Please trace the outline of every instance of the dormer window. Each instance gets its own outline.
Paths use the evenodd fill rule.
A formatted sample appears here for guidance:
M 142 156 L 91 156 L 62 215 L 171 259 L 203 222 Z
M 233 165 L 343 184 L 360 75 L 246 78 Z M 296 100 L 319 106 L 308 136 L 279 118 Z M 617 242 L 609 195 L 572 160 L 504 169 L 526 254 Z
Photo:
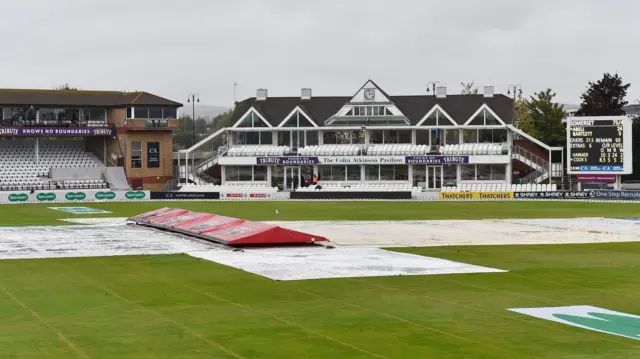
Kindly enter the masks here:
M 389 109 L 384 106 L 354 106 L 344 115 L 349 116 L 392 116 L 393 114 Z

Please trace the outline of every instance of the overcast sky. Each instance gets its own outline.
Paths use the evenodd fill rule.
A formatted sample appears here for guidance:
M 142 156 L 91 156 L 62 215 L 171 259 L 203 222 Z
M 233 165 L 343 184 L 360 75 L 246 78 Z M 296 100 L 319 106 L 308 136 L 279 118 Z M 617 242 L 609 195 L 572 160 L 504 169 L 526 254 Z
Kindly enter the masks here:
M 291 0 L 9 0 L 0 2 L 2 44 L 3 50 L 0 59 L 1 87 L 48 88 L 64 83 L 84 89 L 143 90 L 185 103 L 189 92 L 199 92 L 203 104 L 231 106 L 233 99 L 233 83 L 238 82 L 237 99 L 254 96 L 256 87 L 268 88 L 270 96 L 298 96 L 301 87 L 311 87 L 316 95 L 351 95 L 370 77 L 391 95 L 424 93 L 428 81 L 438 81 L 457 94 L 462 81 L 496 85 L 496 92 L 506 93 L 509 84 L 521 84 L 526 94 L 549 87 L 556 91 L 560 102 L 577 103 L 589 80 L 597 80 L 606 72 L 618 72 L 631 86 L 628 101 L 635 102 L 640 98 L 640 56 L 634 50 L 640 42 L 640 0 L 545 0 L 529 1 L 507 0 L 321 0 L 313 1 Z

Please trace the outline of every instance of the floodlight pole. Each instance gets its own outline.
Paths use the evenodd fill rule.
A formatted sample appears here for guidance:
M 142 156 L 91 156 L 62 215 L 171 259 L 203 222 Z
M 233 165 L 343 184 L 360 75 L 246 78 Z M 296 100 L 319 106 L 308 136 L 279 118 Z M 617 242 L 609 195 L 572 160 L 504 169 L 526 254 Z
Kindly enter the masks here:
M 199 94 L 197 93 L 192 93 L 188 95 L 188 102 L 192 103 L 192 146 L 195 145 L 196 141 L 195 130 L 196 123 L 195 110 L 195 104 L 196 102 L 200 103 Z
M 236 89 L 238 85 L 238 84 L 239 83 L 235 82 L 233 84 L 233 103 L 234 107 L 236 103 Z
M 516 119 L 517 109 L 516 102 L 516 98 L 518 91 L 522 92 L 522 86 L 519 84 L 510 84 L 508 88 L 508 93 L 507 91 L 508 96 L 512 91 L 513 105 L 513 121 L 512 119 L 513 125 L 517 128 L 519 128 L 518 123 Z
M 438 81 L 430 81 L 427 83 L 427 87 L 426 92 L 428 93 L 430 92 L 430 88 L 429 87 L 431 86 L 432 91 L 435 96 L 436 94 L 436 86 L 442 84 Z
M 561 185 L 563 190 L 565 189 L 564 184 L 565 184 L 564 179 L 565 170 L 564 161 L 564 146 L 562 146 L 561 149 L 561 155 L 562 153 L 561 160 Z

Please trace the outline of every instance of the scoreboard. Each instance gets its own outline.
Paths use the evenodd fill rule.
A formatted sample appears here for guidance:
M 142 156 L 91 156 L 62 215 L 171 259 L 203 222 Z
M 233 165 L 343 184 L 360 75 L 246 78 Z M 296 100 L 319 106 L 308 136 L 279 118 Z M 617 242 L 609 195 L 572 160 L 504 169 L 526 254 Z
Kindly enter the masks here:
M 620 175 L 632 173 L 632 122 L 627 116 L 603 116 L 601 117 L 571 117 L 567 119 L 567 138 L 568 174 L 611 174 Z

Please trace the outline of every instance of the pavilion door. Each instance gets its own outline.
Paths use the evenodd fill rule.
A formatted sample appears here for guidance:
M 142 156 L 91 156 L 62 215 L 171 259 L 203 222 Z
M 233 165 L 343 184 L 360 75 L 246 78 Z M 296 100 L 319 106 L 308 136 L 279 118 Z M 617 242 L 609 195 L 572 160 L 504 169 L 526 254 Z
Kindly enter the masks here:
M 300 167 L 285 167 L 285 171 L 284 186 L 285 190 L 291 191 L 294 190 L 294 186 L 296 182 L 295 183 L 294 179 L 298 179 L 297 180 L 298 187 L 300 187 Z
M 443 166 L 427 166 L 427 172 L 426 181 L 427 189 L 442 189 L 443 171 Z

